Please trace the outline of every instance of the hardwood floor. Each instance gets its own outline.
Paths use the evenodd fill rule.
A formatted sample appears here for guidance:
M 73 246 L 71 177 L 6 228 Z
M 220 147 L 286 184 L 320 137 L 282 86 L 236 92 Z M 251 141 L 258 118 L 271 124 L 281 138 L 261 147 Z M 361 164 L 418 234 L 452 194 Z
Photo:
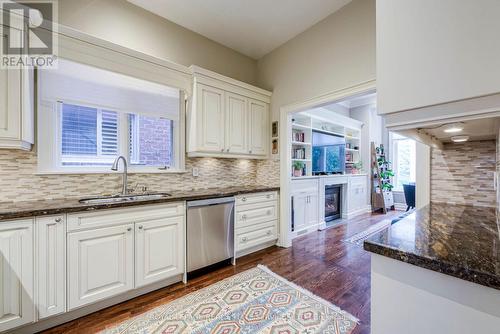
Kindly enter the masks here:
M 379 214 L 368 214 L 354 218 L 343 225 L 305 235 L 294 240 L 293 246 L 287 249 L 274 247 L 237 259 L 237 265 L 223 268 L 209 274 L 190 280 L 187 285 L 180 283 L 150 293 L 53 328 L 43 333 L 94 333 L 113 326 L 132 317 L 230 276 L 251 268 L 259 264 L 264 264 L 276 273 L 340 307 L 360 319 L 360 323 L 353 334 L 370 334 L 370 254 L 360 246 L 343 242 L 342 240 L 359 232 L 370 225 L 385 219 L 392 219 L 401 212 L 390 211 L 387 215 Z

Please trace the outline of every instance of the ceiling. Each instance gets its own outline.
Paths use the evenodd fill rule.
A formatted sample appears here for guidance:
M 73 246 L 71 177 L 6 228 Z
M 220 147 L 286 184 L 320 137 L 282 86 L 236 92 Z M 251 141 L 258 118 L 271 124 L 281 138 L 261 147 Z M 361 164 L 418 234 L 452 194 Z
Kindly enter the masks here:
M 470 140 L 478 140 L 495 139 L 498 131 L 499 120 L 495 119 L 488 118 L 484 119 L 472 120 L 463 122 L 464 129 L 460 132 L 454 133 L 448 133 L 444 132 L 444 125 L 440 127 L 430 129 L 428 128 L 422 128 L 421 130 L 430 135 L 436 137 L 439 141 L 444 142 L 451 142 L 451 137 L 459 135 L 466 135 L 470 137 L 469 141 Z
M 341 8 L 352 0 L 127 0 L 134 4 L 169 20 L 250 57 L 258 59 Z

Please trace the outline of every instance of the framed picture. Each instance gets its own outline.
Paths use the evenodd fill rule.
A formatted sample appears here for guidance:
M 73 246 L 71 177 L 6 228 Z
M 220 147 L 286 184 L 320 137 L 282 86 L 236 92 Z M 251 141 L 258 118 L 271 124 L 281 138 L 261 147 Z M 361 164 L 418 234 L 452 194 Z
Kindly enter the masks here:
M 272 121 L 272 136 L 273 138 L 278 137 L 279 133 L 278 121 L 274 121 L 273 123 Z
M 278 139 L 273 139 L 272 142 L 272 154 L 277 154 L 279 153 L 278 148 Z

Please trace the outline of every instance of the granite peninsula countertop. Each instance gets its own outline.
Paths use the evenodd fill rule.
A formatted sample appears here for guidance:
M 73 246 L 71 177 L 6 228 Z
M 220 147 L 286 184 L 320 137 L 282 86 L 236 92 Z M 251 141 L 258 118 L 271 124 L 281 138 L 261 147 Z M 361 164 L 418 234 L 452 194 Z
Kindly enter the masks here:
M 462 205 L 455 205 L 440 203 L 432 203 L 421 209 L 415 211 L 392 225 L 387 229 L 365 240 L 364 245 L 365 250 L 427 269 L 500 290 L 500 226 L 497 221 L 496 208 L 477 207 Z
M 142 205 L 166 203 L 190 200 L 197 200 L 237 195 L 260 192 L 279 191 L 279 187 L 254 186 L 250 187 L 241 187 L 221 188 L 201 189 L 186 191 L 171 191 L 172 196 L 160 199 L 135 201 L 101 204 L 84 204 L 79 202 L 80 198 L 52 199 L 34 201 L 14 202 L 0 202 L 0 221 L 46 215 L 51 215 L 75 212 L 89 211 Z

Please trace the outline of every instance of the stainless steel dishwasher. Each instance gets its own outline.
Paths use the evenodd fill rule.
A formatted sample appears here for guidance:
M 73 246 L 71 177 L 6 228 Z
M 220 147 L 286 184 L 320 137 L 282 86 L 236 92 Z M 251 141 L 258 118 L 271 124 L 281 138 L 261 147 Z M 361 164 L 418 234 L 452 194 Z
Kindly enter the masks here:
M 190 272 L 230 259 L 234 259 L 234 197 L 225 197 L 212 199 L 192 201 L 187 201 L 187 271 Z

